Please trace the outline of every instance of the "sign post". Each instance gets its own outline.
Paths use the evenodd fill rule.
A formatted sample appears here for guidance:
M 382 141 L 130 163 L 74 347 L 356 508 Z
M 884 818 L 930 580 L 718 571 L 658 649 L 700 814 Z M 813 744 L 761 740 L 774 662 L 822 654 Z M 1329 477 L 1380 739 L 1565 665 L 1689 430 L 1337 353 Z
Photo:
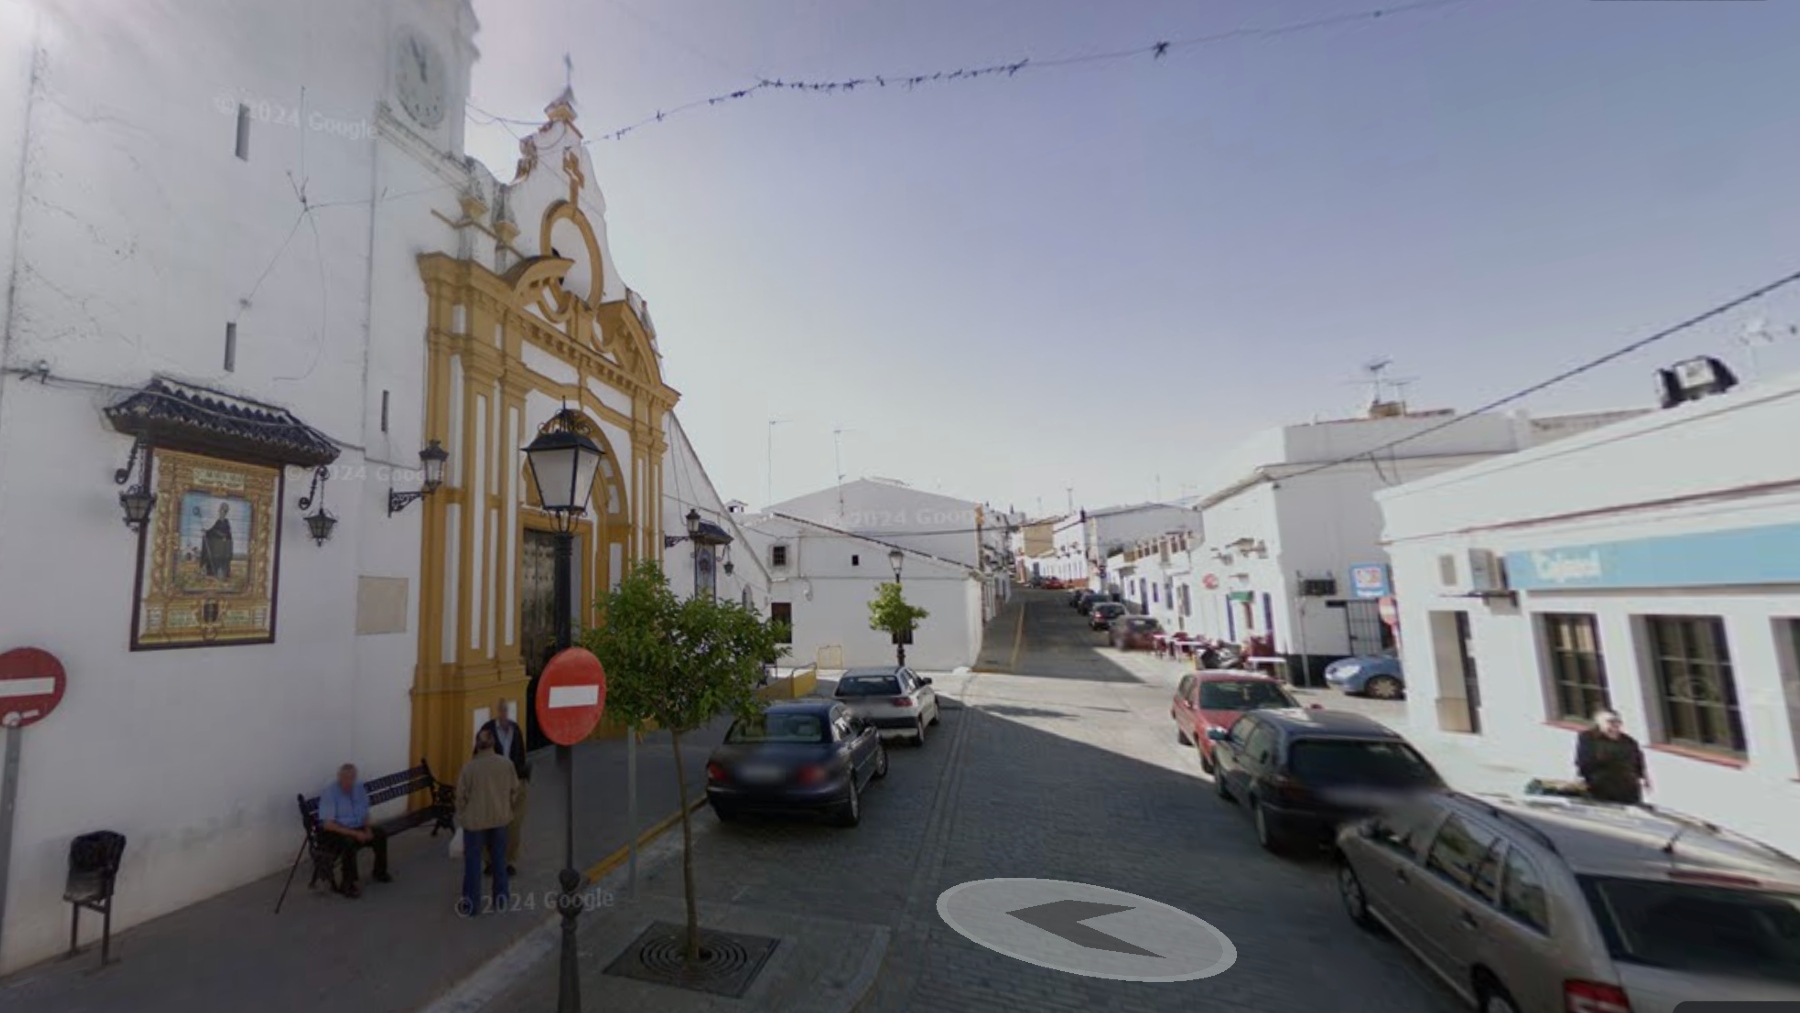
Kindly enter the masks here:
M 0 655 L 0 721 L 6 739 L 3 764 L 0 768 L 0 933 L 4 928 L 11 852 L 23 729 L 47 717 L 61 701 L 66 689 L 66 673 L 59 660 L 45 650 L 27 647 L 10 650 Z
M 602 664 L 592 653 L 580 647 L 566 647 L 549 660 L 540 677 L 534 703 L 535 717 L 546 736 L 556 745 L 556 760 L 565 782 L 565 867 L 558 876 L 562 892 L 558 902 L 562 921 L 561 984 L 558 1007 L 560 1013 L 575 1013 L 579 1008 L 577 959 L 578 953 L 576 920 L 582 906 L 575 892 L 582 883 L 574 861 L 574 836 L 575 808 L 573 746 L 587 738 L 596 727 L 604 711 L 606 682 Z M 566 634 L 558 640 L 567 643 Z

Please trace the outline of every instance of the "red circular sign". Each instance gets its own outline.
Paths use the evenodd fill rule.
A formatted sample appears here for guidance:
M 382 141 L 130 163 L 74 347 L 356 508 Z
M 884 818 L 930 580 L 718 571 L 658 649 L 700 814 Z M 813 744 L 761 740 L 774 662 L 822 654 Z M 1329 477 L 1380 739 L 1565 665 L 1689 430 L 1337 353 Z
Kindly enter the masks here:
M 0 653 L 0 726 L 25 727 L 43 719 L 60 703 L 66 688 L 66 673 L 56 656 L 37 648 L 25 647 Z
M 551 741 L 559 745 L 572 746 L 586 739 L 597 725 L 604 711 L 606 692 L 606 680 L 601 663 L 593 654 L 583 648 L 573 647 L 560 652 L 550 660 L 540 677 L 535 699 L 535 712 L 538 726 Z
M 1203 578 L 1203 586 L 1209 590 L 1216 590 L 1220 585 L 1220 581 L 1217 575 L 1213 574 L 1206 574 Z
M 1378 612 L 1382 621 L 1392 627 L 1397 627 L 1399 619 L 1396 599 L 1390 596 L 1381 598 L 1378 607 Z

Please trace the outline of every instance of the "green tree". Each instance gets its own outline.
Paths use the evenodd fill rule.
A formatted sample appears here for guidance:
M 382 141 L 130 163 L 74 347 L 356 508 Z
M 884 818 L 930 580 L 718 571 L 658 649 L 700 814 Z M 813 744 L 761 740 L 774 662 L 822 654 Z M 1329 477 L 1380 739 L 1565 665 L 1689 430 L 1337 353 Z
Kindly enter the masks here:
M 760 706 L 755 691 L 764 658 L 780 654 L 774 629 L 754 611 L 738 603 L 703 594 L 681 601 L 671 591 L 658 563 L 648 561 L 638 564 L 604 600 L 601 625 L 584 632 L 582 644 L 600 659 L 607 676 L 607 713 L 637 728 L 651 722 L 669 732 L 675 759 L 683 838 L 683 871 L 686 900 L 686 960 L 699 960 L 700 936 L 697 918 L 688 796 L 680 738 L 723 714 L 752 715 Z
M 878 588 L 876 596 L 868 603 L 871 629 L 887 633 L 895 639 L 897 653 L 897 664 L 905 665 L 904 641 L 908 639 L 911 632 L 917 629 L 919 622 L 929 616 L 929 611 L 906 602 L 900 583 L 882 583 Z

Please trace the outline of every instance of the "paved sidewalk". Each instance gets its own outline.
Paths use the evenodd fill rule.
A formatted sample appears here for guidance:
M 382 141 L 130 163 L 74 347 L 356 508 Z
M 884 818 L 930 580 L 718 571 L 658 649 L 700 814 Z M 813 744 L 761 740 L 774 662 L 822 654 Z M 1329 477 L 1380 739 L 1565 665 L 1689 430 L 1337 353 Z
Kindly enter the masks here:
M 515 893 L 536 900 L 537 909 L 465 920 L 453 911 L 460 888 L 461 860 L 449 858 L 449 840 L 418 829 L 389 842 L 394 884 L 365 883 L 361 900 L 349 901 L 323 889 L 308 893 L 304 864 L 279 916 L 272 913 L 287 870 L 117 934 L 113 941 L 114 963 L 101 971 L 97 948 L 70 961 L 53 961 L 0 980 L 0 1009 L 90 1013 L 189 1013 L 205 1011 L 412 1013 L 541 924 L 562 863 L 564 785 L 550 750 L 537 756 Z M 628 839 L 626 742 L 622 740 L 586 743 L 575 750 L 577 802 L 576 865 L 585 871 L 625 846 Z M 678 810 L 673 753 L 665 733 L 646 735 L 637 752 L 641 830 Z M 691 798 L 703 791 L 705 758 L 724 732 L 724 722 L 684 738 L 682 751 Z

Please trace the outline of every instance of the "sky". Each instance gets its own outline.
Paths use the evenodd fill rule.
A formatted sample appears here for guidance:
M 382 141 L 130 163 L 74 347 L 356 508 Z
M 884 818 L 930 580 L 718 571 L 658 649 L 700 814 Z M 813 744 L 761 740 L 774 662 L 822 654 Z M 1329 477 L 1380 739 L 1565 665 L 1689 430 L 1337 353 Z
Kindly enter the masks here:
M 1440 7 L 1288 34 L 1232 37 L 1124 60 L 1095 60 L 961 82 L 816 95 L 781 91 L 684 113 L 592 147 L 615 259 L 626 282 L 649 301 L 682 422 L 721 495 L 759 505 L 869 475 L 1036 514 L 1193 494 L 1211 462 L 1256 430 L 1357 414 L 1369 400 L 1363 364 L 1386 357 L 1415 409 L 1473 409 L 1799 270 L 1800 64 L 1800 4 L 1465 0 Z M 484 113 L 539 123 L 571 60 L 581 126 L 590 139 L 690 101 L 773 78 L 835 80 L 1085 56 L 1379 8 L 1380 0 L 907 0 L 475 0 L 481 24 L 468 149 L 507 179 L 524 127 L 490 122 Z M 1800 336 L 1748 354 L 1738 338 L 1759 319 L 1779 335 L 1800 322 L 1800 284 L 1526 400 L 1532 413 L 1653 405 L 1652 372 L 1691 355 L 1719 355 L 1747 379 L 1800 369 Z

